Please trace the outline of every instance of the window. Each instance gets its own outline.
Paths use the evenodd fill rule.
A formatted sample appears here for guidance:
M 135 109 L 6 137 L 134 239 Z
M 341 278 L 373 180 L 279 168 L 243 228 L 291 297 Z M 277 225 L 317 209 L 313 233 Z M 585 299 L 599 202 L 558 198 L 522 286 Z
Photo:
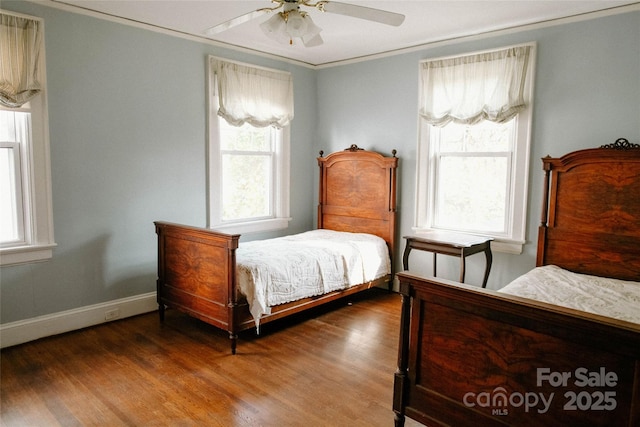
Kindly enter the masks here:
M 11 68 L 2 68 L 0 77 L 3 83 L 0 101 L 0 265 L 11 265 L 50 259 L 55 246 L 53 232 L 50 170 L 44 51 L 44 41 L 42 35 L 42 23 L 39 19 L 1 11 L 0 16 L 2 54 L 15 54 L 18 50 L 20 58 L 29 58 L 24 62 L 37 65 L 32 68 L 16 64 Z M 35 52 L 23 46 L 36 47 Z
M 268 96 L 269 101 L 260 113 L 234 110 L 233 99 L 224 97 L 229 87 L 220 87 L 224 82 L 223 73 L 230 71 L 221 68 L 219 64 L 232 66 L 231 72 L 259 71 L 259 79 L 265 71 L 269 77 L 274 75 L 278 78 L 289 75 L 276 70 L 268 70 L 211 58 L 209 84 L 210 88 L 209 143 L 209 226 L 226 232 L 241 233 L 256 232 L 287 228 L 289 219 L 289 118 L 283 120 L 281 116 L 282 106 L 270 103 L 278 96 Z M 244 101 L 237 103 L 246 105 L 248 100 L 259 94 L 253 92 L 243 93 L 243 86 L 231 95 L 240 94 Z M 290 85 L 287 83 L 281 86 L 288 90 Z
M 495 66 L 500 72 L 509 67 L 523 70 L 522 76 L 508 75 L 506 83 L 492 77 L 492 70 L 476 69 L 469 73 L 459 68 L 460 64 L 467 66 L 479 57 L 480 67 L 496 58 L 498 62 L 510 57 L 514 48 L 435 60 L 428 66 L 437 68 L 436 74 L 447 66 L 458 67 L 451 80 L 425 75 L 423 66 L 421 77 L 421 98 L 441 98 L 422 101 L 419 131 L 415 221 L 414 228 L 417 232 L 434 229 L 493 236 L 492 249 L 503 252 L 520 253 L 525 242 L 527 188 L 530 130 L 532 108 L 531 104 L 534 45 L 526 45 L 524 59 L 515 64 Z M 496 92 L 504 92 L 506 101 L 493 104 Z M 515 93 L 508 86 L 513 80 L 521 94 Z

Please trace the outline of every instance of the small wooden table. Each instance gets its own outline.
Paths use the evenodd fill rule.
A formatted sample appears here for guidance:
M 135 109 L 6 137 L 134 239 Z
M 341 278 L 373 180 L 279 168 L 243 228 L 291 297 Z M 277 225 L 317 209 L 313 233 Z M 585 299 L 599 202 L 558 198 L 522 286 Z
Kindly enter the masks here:
M 438 253 L 453 256 L 457 256 L 461 258 L 460 272 L 460 282 L 464 282 L 465 276 L 465 257 L 484 251 L 486 259 L 486 264 L 482 287 L 485 288 L 488 280 L 492 262 L 491 244 L 492 238 L 481 236 L 476 236 L 450 232 L 434 231 L 418 235 L 410 236 L 403 236 L 406 241 L 406 245 L 403 257 L 403 264 L 404 270 L 409 270 L 408 261 L 411 250 L 414 249 L 433 252 L 433 275 L 436 276 L 436 257 Z

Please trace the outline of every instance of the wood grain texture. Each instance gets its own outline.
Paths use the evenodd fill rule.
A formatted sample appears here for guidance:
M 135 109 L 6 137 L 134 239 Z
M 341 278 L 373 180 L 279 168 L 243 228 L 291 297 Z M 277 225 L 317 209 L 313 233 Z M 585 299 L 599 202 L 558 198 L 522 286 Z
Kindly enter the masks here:
M 625 149 L 604 148 L 580 150 L 558 158 L 542 158 L 545 174 L 544 196 L 541 223 L 539 229 L 537 265 L 554 264 L 574 272 L 630 280 L 640 280 L 640 191 L 640 148 L 627 143 Z
M 389 426 L 394 418 L 391 408 L 393 369 L 397 348 L 400 302 L 399 295 L 374 289 L 347 301 L 336 302 L 264 327 L 259 338 L 249 331 L 242 334 L 243 351 L 235 356 L 229 355 L 227 335 L 222 331 L 174 310 L 166 311 L 167 322 L 161 325 L 153 313 L 119 321 L 2 350 L 0 401 L 2 426 L 240 426 L 351 426 L 356 427 Z
M 398 276 L 405 302 L 403 310 L 410 314 L 410 320 L 402 329 L 396 384 L 394 408 L 398 416 L 396 425 L 402 425 L 404 414 L 427 425 L 444 426 L 502 425 L 507 426 L 636 426 L 640 420 L 640 400 L 636 399 L 640 391 L 640 325 L 620 321 L 435 278 L 427 278 L 399 272 Z M 571 401 L 566 393 L 588 393 L 589 405 L 598 397 L 593 392 L 615 392 L 615 408 L 608 410 L 571 410 L 564 406 Z M 584 386 L 577 384 L 576 370 L 581 368 L 594 373 L 603 369 L 616 375 L 615 386 Z M 499 394 L 510 396 L 540 396 L 541 392 L 548 399 L 553 394 L 550 406 L 544 411 L 540 400 L 528 410 L 517 398 L 506 405 L 497 405 L 493 399 Z M 570 373 L 570 378 L 565 385 L 538 384 L 538 368 Z M 482 392 L 487 399 L 484 407 L 471 400 L 472 406 L 464 399 L 475 399 Z
M 396 248 L 396 173 L 399 159 L 395 155 L 395 149 L 392 157 L 386 157 L 378 153 L 364 150 L 353 146 L 346 150 L 333 153 L 325 157 L 319 157 L 320 176 L 318 218 L 318 228 L 333 229 L 331 230 L 367 233 L 376 235 L 387 241 L 392 261 Z

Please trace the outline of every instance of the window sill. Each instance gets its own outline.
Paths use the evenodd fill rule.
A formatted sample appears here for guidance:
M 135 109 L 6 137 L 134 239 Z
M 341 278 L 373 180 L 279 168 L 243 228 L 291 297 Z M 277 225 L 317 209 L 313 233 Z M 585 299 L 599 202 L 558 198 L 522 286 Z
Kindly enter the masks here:
M 511 254 L 520 254 L 522 253 L 525 242 L 523 242 L 512 240 L 495 240 L 491 242 L 491 247 L 493 252 L 497 252 Z
M 220 224 L 212 226 L 209 228 L 232 234 L 246 234 L 278 230 L 287 228 L 291 218 L 273 218 L 273 219 L 225 224 Z
M 53 249 L 57 244 L 53 244 L 24 246 L 18 247 L 4 248 L 0 249 L 0 266 L 8 266 L 24 264 L 37 262 L 46 261 L 52 258 Z

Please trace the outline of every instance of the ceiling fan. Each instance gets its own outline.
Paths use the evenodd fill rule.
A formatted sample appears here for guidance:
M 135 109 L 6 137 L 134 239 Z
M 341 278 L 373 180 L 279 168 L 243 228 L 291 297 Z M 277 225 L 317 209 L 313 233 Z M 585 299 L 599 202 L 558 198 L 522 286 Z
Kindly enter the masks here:
M 265 34 L 278 42 L 292 44 L 294 38 L 300 38 L 306 47 L 318 46 L 323 43 L 320 33 L 322 29 L 313 23 L 308 12 L 300 10 L 300 6 L 314 8 L 320 11 L 348 16 L 395 26 L 400 26 L 406 17 L 402 14 L 346 3 L 320 0 L 313 3 L 309 0 L 271 0 L 276 6 L 272 8 L 262 8 L 239 16 L 205 30 L 206 35 L 215 35 L 234 27 L 270 13 L 275 15 L 259 25 Z

